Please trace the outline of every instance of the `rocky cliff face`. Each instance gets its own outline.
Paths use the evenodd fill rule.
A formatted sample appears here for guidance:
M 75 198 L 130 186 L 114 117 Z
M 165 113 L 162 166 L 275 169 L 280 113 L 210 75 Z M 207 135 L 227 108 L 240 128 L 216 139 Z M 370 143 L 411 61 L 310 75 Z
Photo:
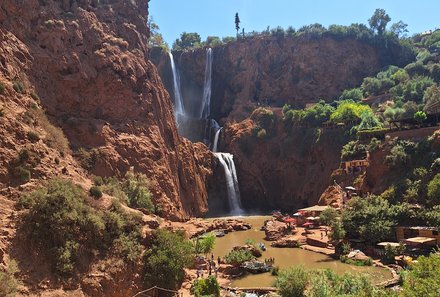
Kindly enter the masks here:
M 195 215 L 201 215 L 207 211 L 207 192 L 205 184 L 211 173 L 212 156 L 204 145 L 192 143 L 178 136 L 168 93 L 164 88 L 154 66 L 148 59 L 148 51 L 146 44 L 149 33 L 146 23 L 148 4 L 147 0 L 121 1 L 18 1 L 6 0 L 0 2 L 0 22 L 2 30 L 2 38 L 12 42 L 11 47 L 24 48 L 16 54 L 17 65 L 12 65 L 2 56 L 2 76 L 8 69 L 10 81 L 24 81 L 38 95 L 51 120 L 63 128 L 73 149 L 83 148 L 97 152 L 96 162 L 91 169 L 92 173 L 103 176 L 123 175 L 130 167 L 146 174 L 151 180 L 151 188 L 155 202 L 160 205 L 164 216 L 176 220 L 182 220 Z M 3 50 L 9 55 L 11 50 L 8 44 Z M 8 184 L 8 179 L 3 178 L 2 183 Z M 5 101 L 12 100 L 6 96 Z
M 384 49 L 353 38 L 337 39 L 333 37 L 312 38 L 307 36 L 293 37 L 258 37 L 242 41 L 234 42 L 214 48 L 211 114 L 216 120 L 244 120 L 257 104 L 269 104 L 273 106 L 281 106 L 286 103 L 296 106 L 303 106 L 307 103 L 316 102 L 320 99 L 330 100 L 338 96 L 344 89 L 358 86 L 364 77 L 373 75 L 386 65 L 399 63 L 401 52 L 398 48 Z M 203 86 L 205 63 L 205 49 L 199 49 L 194 51 L 175 52 L 174 56 L 181 73 L 182 91 L 188 107 L 197 98 L 201 98 Z M 151 55 L 152 61 L 156 64 L 168 90 L 172 91 L 172 82 L 168 56 L 156 48 Z M 388 60 L 383 62 L 383 56 L 387 56 Z
M 250 119 L 228 126 L 222 140 L 225 150 L 233 153 L 238 172 L 242 202 L 246 209 L 263 210 L 278 209 L 289 211 L 311 205 L 316 204 L 321 194 L 331 182 L 331 172 L 339 167 L 340 151 L 346 140 L 343 130 L 335 129 L 318 129 L 298 128 L 286 129 L 279 117 L 272 128 L 263 138 L 255 132 L 256 123 Z

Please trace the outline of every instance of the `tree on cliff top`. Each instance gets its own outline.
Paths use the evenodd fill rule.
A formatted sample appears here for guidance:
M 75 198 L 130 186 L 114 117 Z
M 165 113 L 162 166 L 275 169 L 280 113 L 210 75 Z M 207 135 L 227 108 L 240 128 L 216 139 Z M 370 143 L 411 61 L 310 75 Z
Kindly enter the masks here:
M 376 9 L 372 17 L 368 20 L 370 27 L 373 31 L 377 32 L 377 34 L 381 36 L 385 31 L 387 25 L 391 20 L 391 19 L 384 9 Z
M 199 46 L 201 43 L 201 39 L 200 35 L 196 32 L 192 33 L 183 32 L 180 37 L 180 39 L 176 39 L 174 43 L 173 44 L 173 50 L 182 50 L 191 48 Z
M 235 16 L 235 26 L 237 33 L 238 36 L 238 32 L 240 28 L 240 19 L 238 13 L 236 13 Z

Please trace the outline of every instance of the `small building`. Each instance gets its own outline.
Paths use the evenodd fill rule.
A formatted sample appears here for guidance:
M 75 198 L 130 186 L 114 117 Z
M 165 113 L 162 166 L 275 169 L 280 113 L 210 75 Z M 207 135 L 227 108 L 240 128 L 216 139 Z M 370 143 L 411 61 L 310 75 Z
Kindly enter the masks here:
M 326 209 L 331 207 L 326 205 L 323 206 L 319 205 L 315 205 L 313 206 L 301 209 L 297 210 L 299 211 L 294 215 L 298 214 L 297 218 L 297 224 L 302 226 L 306 223 L 307 223 L 312 226 L 319 226 L 319 218 L 320 214 Z
M 362 171 L 366 169 L 369 165 L 369 160 L 368 155 L 366 159 L 359 160 L 345 161 L 341 162 L 340 168 L 346 172 L 346 174 L 350 174 L 357 171 Z
M 437 227 L 422 227 L 424 226 L 410 227 L 400 226 L 396 228 L 396 237 L 398 241 L 401 241 L 411 246 L 431 246 L 440 245 L 440 241 L 439 228 Z

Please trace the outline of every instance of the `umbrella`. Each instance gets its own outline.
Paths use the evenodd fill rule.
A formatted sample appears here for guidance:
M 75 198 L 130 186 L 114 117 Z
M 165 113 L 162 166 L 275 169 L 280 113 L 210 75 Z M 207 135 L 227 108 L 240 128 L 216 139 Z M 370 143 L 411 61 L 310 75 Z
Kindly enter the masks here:
M 306 220 L 314 220 L 316 218 L 314 217 L 307 217 Z
M 311 222 L 307 222 L 302 225 L 304 226 L 311 226 L 315 224 Z
M 292 218 L 288 218 L 284 220 L 285 223 L 289 223 L 296 222 L 296 219 Z
M 344 188 L 347 190 L 357 191 L 356 190 L 355 188 L 351 186 L 348 186 Z
M 292 215 L 294 216 L 299 216 L 303 215 L 299 212 L 298 212 L 294 214 Z

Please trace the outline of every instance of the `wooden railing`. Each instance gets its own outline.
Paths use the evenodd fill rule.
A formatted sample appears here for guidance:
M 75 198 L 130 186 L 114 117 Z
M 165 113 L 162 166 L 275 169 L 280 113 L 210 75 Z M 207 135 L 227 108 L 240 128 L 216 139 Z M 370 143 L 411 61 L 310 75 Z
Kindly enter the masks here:
M 140 292 L 139 292 L 132 297 L 180 297 L 182 296 L 179 292 L 162 288 L 156 286 Z

